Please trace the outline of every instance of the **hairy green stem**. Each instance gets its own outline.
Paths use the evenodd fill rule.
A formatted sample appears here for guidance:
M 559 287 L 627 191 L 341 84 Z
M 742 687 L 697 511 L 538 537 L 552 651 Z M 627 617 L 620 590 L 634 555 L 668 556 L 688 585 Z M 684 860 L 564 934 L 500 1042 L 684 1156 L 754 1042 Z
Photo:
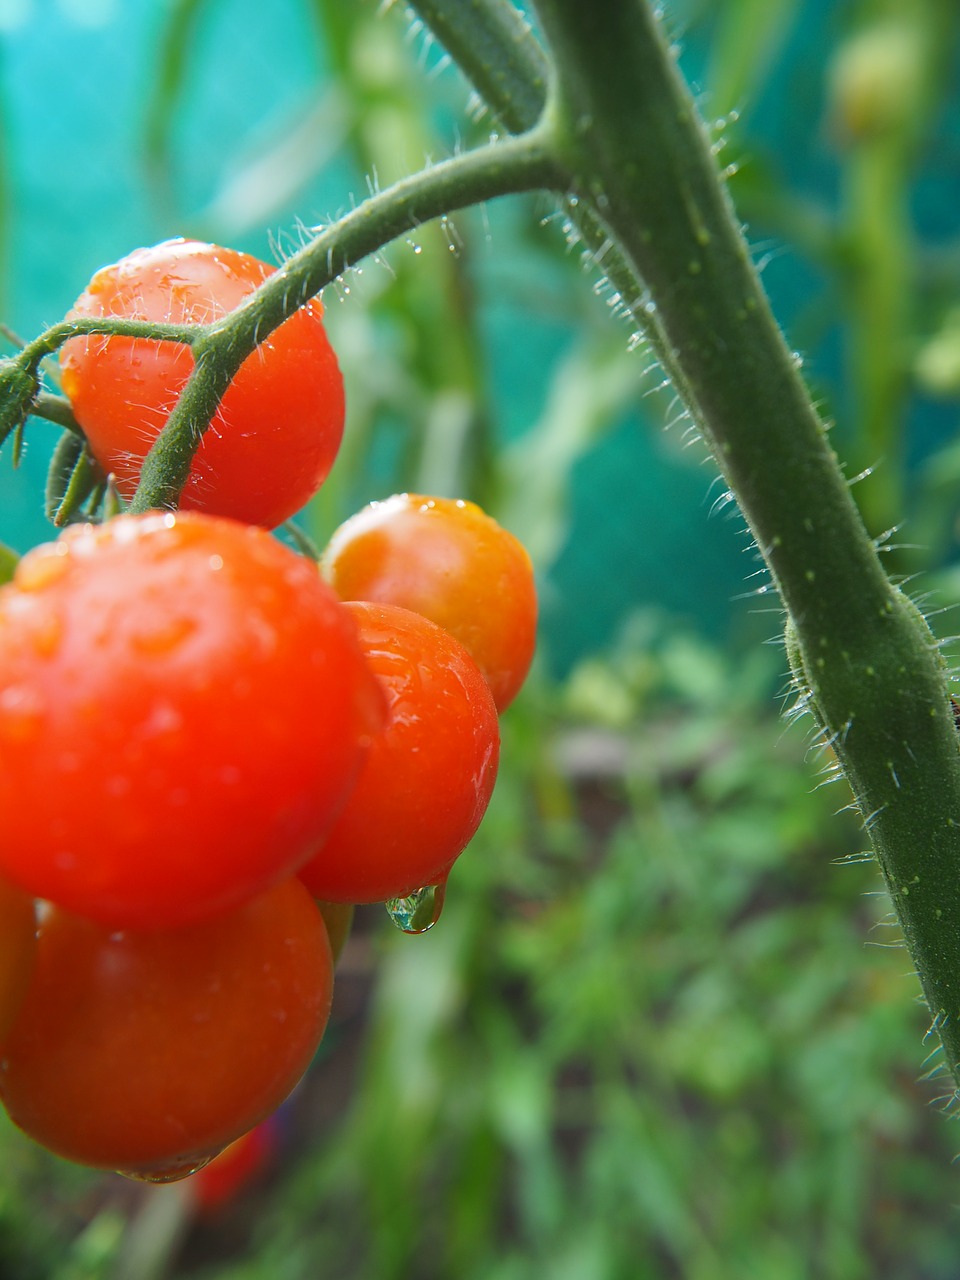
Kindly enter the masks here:
M 526 131 L 540 118 L 546 98 L 551 65 L 524 16 L 506 0 L 414 0 L 412 6 L 472 83 L 480 97 L 511 133 Z
M 854 789 L 955 1081 L 960 1063 L 960 754 L 942 667 L 933 638 L 915 607 L 887 580 L 792 355 L 770 311 L 691 98 L 650 8 L 639 0 L 538 0 L 538 11 L 557 66 L 547 113 L 580 196 L 590 203 L 649 290 L 663 335 L 695 401 L 704 433 L 756 537 L 795 628 L 791 652 L 798 675 Z
M 541 131 L 536 130 L 461 154 L 400 182 L 375 195 L 334 224 L 322 230 L 229 315 L 207 327 L 193 345 L 196 366 L 172 414 L 144 462 L 140 483 L 129 508 L 135 512 L 175 506 L 200 439 L 243 360 L 299 307 L 350 268 L 396 238 L 437 217 L 500 196 L 538 188 L 555 188 L 564 180 Z
M 36 371 L 42 361 L 55 353 L 71 338 L 98 335 L 125 337 L 155 341 L 166 341 L 192 346 L 204 333 L 204 326 L 165 323 L 114 316 L 95 317 L 91 316 L 65 320 L 47 329 L 37 338 L 23 347 L 12 359 L 24 370 Z
M 512 132 L 531 128 L 543 115 L 553 66 L 524 16 L 507 0 L 412 0 L 412 6 L 448 51 L 496 117 Z M 581 243 L 584 257 L 609 283 L 611 308 L 629 315 L 638 333 L 643 335 L 694 419 L 700 422 L 696 399 L 661 327 L 644 282 L 592 206 L 575 195 L 564 201 L 565 236 Z
M 65 428 L 75 434 L 83 434 L 82 429 L 79 425 L 73 413 L 69 400 L 64 396 L 45 391 L 41 391 L 35 398 L 31 407 L 31 414 Z
M 157 341 L 170 341 L 192 346 L 204 331 L 202 326 L 175 325 L 115 317 L 83 317 L 64 321 L 48 329 L 32 342 L 21 346 L 15 355 L 0 359 L 0 445 L 13 433 L 17 443 L 26 419 L 32 415 L 47 418 L 75 432 L 81 431 L 67 399 L 42 390 L 41 364 L 71 338 L 92 335 L 118 336 Z

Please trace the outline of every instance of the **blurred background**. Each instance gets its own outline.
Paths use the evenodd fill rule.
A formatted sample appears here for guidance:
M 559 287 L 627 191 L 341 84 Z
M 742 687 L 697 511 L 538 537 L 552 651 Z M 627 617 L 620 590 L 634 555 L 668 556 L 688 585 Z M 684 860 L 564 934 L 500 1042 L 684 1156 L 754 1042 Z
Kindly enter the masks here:
M 301 522 L 320 544 L 359 504 L 404 488 L 476 499 L 529 544 L 544 604 L 538 668 L 505 719 L 502 773 L 487 821 L 453 873 L 441 923 L 421 938 L 397 934 L 380 910 L 363 908 L 343 955 L 331 1027 L 304 1085 L 226 1173 L 160 1189 L 68 1166 L 0 1123 L 0 1280 L 570 1280 L 955 1278 L 960 1272 L 956 1171 L 960 1132 L 933 1107 L 938 1082 L 921 1081 L 926 1016 L 842 785 L 823 786 L 805 731 L 780 718 L 786 684 L 778 614 L 748 537 L 670 393 L 545 199 L 505 201 L 423 230 L 341 281 L 323 299 L 348 388 L 348 437 L 333 476 Z M 213 239 L 276 261 L 369 190 L 487 136 L 494 124 L 403 6 L 364 0 L 0 0 L 0 320 L 28 339 L 62 316 L 97 267 L 173 234 Z M 957 628 L 960 471 L 960 9 L 946 0 L 673 0 L 667 17 L 778 314 L 826 416 L 863 510 L 896 575 L 915 575 L 944 635 Z M 0 539 L 21 551 L 50 535 L 39 496 L 56 429 L 34 420 L 18 471 L 0 455 Z

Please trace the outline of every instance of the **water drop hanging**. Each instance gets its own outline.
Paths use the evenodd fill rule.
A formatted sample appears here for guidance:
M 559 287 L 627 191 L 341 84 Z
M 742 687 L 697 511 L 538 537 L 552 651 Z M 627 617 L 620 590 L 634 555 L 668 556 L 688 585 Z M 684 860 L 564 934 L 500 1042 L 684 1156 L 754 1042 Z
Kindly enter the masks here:
M 197 1172 L 210 1163 L 216 1153 L 190 1163 L 153 1170 L 135 1171 L 116 1170 L 119 1175 L 132 1181 L 156 1184 L 168 1184 L 182 1180 Z
M 392 899 L 385 903 L 388 914 L 395 925 L 402 931 L 409 934 L 420 934 L 429 930 L 439 919 L 445 899 L 446 878 L 434 884 L 418 889 L 408 895 Z

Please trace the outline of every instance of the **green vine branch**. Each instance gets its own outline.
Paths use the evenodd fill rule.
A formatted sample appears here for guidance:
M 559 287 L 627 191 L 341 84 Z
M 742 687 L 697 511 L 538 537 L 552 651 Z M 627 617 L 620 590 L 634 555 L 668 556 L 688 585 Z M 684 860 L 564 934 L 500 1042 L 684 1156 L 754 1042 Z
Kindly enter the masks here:
M 64 320 L 0 362 L 0 444 L 31 415 L 47 418 L 75 433 L 80 430 L 65 398 L 43 390 L 41 364 L 71 338 L 98 335 L 173 342 L 190 347 L 195 367 L 172 413 L 144 462 L 139 485 L 129 507 L 136 512 L 176 505 L 197 447 L 240 365 L 279 325 L 344 272 L 400 236 L 437 217 L 507 194 L 562 186 L 563 175 L 553 159 L 544 130 L 536 129 L 460 154 L 401 181 L 375 195 L 319 233 L 291 257 L 234 311 L 206 325 L 178 325 L 111 317 Z
M 537 0 L 537 10 L 556 65 L 546 113 L 576 188 L 648 289 L 662 333 L 707 440 L 754 533 L 790 617 L 789 651 L 799 690 L 838 755 L 870 835 L 955 1084 L 960 1078 L 960 754 L 944 672 L 936 644 L 917 608 L 886 577 L 792 355 L 773 318 L 689 93 L 653 14 L 643 0 Z
M 175 505 L 201 437 L 239 366 L 271 332 L 308 300 L 350 268 L 427 221 L 497 197 L 535 189 L 554 188 L 563 180 L 542 130 L 534 129 L 520 136 L 499 141 L 450 158 L 375 195 L 330 226 L 323 229 L 229 315 L 207 327 L 193 346 L 195 369 L 167 423 L 144 462 L 140 484 L 129 508 L 134 512 Z
M 73 431 L 78 431 L 79 427 L 65 398 L 43 389 L 41 365 L 71 338 L 99 335 L 174 342 L 192 346 L 203 332 L 203 326 L 175 325 L 113 317 L 82 317 L 63 321 L 49 328 L 31 342 L 23 344 L 16 354 L 0 359 L 0 445 L 13 433 L 21 429 L 27 418 L 32 415 L 48 419 Z
M 554 67 L 524 16 L 507 0 L 474 0 L 454 4 L 447 0 L 411 0 L 411 6 L 448 52 L 496 118 L 513 133 L 529 129 L 543 117 Z M 572 176 L 563 195 L 564 232 L 570 244 L 580 244 L 585 264 L 596 270 L 609 286 L 608 302 L 615 313 L 629 315 L 636 336 L 644 338 L 697 425 L 701 421 L 695 395 L 665 333 L 645 282 L 590 202 L 579 199 Z

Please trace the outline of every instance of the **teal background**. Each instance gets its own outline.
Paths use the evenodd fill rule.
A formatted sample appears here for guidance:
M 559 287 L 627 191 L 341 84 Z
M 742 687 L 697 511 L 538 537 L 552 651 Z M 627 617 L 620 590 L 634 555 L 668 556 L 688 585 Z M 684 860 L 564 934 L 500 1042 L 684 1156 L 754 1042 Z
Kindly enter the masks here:
M 159 75 L 158 50 L 164 22 L 177 7 L 161 0 L 0 0 L 0 108 L 3 114 L 5 207 L 1 314 L 13 329 L 29 337 L 62 316 L 95 269 L 138 246 L 181 233 L 222 240 L 269 259 L 299 239 L 298 226 L 328 219 L 364 194 L 366 183 L 349 158 L 315 18 L 304 0 L 224 0 L 192 6 L 197 18 L 186 49 L 184 88 L 168 127 L 169 155 L 150 152 L 150 106 Z M 751 546 L 736 516 L 711 516 L 715 473 L 697 444 L 685 449 L 680 428 L 662 431 L 669 396 L 636 396 L 573 465 L 564 539 L 539 565 L 544 603 L 544 651 L 557 674 L 605 642 L 635 607 L 653 604 L 710 636 L 740 646 L 772 632 L 775 622 L 744 594 L 757 584 Z M 569 278 L 546 253 L 530 254 L 529 227 L 510 210 L 494 209 L 471 259 L 489 388 L 503 442 L 523 437 L 543 409 L 553 368 L 570 351 L 585 306 L 568 307 Z M 823 127 L 823 41 L 837 37 L 841 7 L 820 0 L 800 6 L 782 3 L 784 33 L 737 124 L 736 151 L 801 199 L 837 201 L 837 165 Z M 804 353 L 813 387 L 839 420 L 841 447 L 851 407 L 841 381 L 841 343 L 818 268 L 757 227 L 750 228 L 778 314 Z M 0 470 L 0 538 L 20 550 L 50 535 L 38 501 L 54 428 L 34 421 L 20 473 Z M 916 184 L 917 215 L 922 229 L 939 236 L 953 229 L 957 184 L 936 153 Z M 685 23 L 683 64 L 696 86 L 708 79 L 712 8 L 691 2 L 680 8 L 676 25 Z M 912 405 L 908 449 L 915 470 L 955 427 L 954 407 Z M 234 184 L 250 160 L 281 146 L 293 133 L 302 141 L 273 188 L 263 182 L 252 203 Z M 459 141 L 451 110 L 464 102 L 454 71 L 438 74 L 438 131 L 448 151 Z M 938 133 L 938 149 L 959 147 L 955 103 Z M 356 293 L 339 307 L 327 299 L 334 338 L 347 308 L 364 305 Z M 379 495 L 375 458 L 359 501 Z M 552 226 L 541 233 L 543 245 L 559 241 Z M 412 56 L 436 63 L 411 41 Z M 593 319 L 606 324 L 598 303 Z

